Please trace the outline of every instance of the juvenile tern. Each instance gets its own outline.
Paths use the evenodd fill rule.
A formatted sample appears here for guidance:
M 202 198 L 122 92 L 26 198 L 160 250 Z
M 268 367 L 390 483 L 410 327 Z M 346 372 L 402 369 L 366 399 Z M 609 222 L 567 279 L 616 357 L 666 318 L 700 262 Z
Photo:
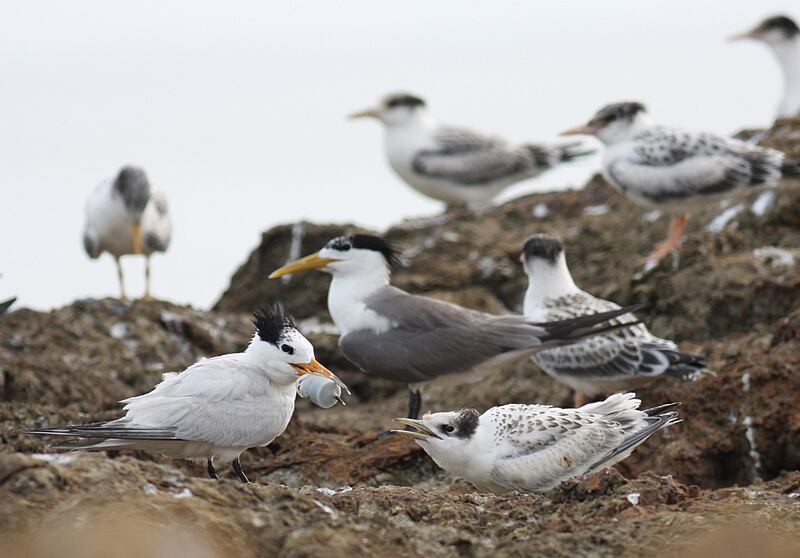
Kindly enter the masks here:
M 96 259 L 105 251 L 114 257 L 117 269 L 121 298 L 126 300 L 123 273 L 120 263 L 120 256 L 131 254 L 145 255 L 145 299 L 150 297 L 150 256 L 155 252 L 166 252 L 170 241 L 171 227 L 166 196 L 159 190 L 153 187 L 142 169 L 130 166 L 122 167 L 115 179 L 105 181 L 99 185 L 89 197 L 86 207 L 86 220 L 83 233 L 83 245 L 90 258 Z
M 352 114 L 351 118 L 375 118 L 383 123 L 385 131 L 385 152 L 390 166 L 408 185 L 426 196 L 443 201 L 448 205 L 465 204 L 473 208 L 483 207 L 510 185 L 536 176 L 562 162 L 593 153 L 576 143 L 561 145 L 527 144 L 513 144 L 500 137 L 488 135 L 468 129 L 440 124 L 428 112 L 426 102 L 418 96 L 407 93 L 394 93 L 383 97 L 378 106 Z
M 777 117 L 791 117 L 800 116 L 800 27 L 790 18 L 783 15 L 767 18 L 750 30 L 730 36 L 730 41 L 749 39 L 761 42 L 768 46 L 773 52 L 781 67 L 784 79 L 784 87 L 783 96 L 777 112 Z
M 328 294 L 329 313 L 340 332 L 339 345 L 345 357 L 366 373 L 410 385 L 409 417 L 417 418 L 421 403 L 420 387 L 427 383 L 454 384 L 478 381 L 503 364 L 525 358 L 538 351 L 566 344 L 607 329 L 605 322 L 630 310 L 622 309 L 550 323 L 537 323 L 522 316 L 512 315 L 497 316 L 464 308 L 457 305 L 409 293 L 390 285 L 391 266 L 399 260 L 396 250 L 380 237 L 356 234 L 331 239 L 320 251 L 279 268 L 269 278 L 315 269 L 331 273 L 332 279 Z
M 655 337 L 631 314 L 624 314 L 615 319 L 619 323 L 631 322 L 635 325 L 579 341 L 570 345 L 536 353 L 532 358 L 547 374 L 575 390 L 575 405 L 579 406 L 587 402 L 590 397 L 632 388 L 665 374 L 683 379 L 692 380 L 707 374 L 702 357 L 681 352 L 673 341 Z M 575 283 L 568 268 L 564 251 L 558 240 L 542 235 L 529 238 L 524 244 L 520 259 L 529 281 L 524 300 L 524 315 L 535 321 L 552 321 L 621 308 L 617 304 L 595 297 L 579 288 Z
M 611 395 L 605 400 L 573 409 L 565 409 L 544 405 L 511 404 L 492 408 L 482 414 L 474 409 L 427 414 L 420 420 L 402 418 L 394 419 L 414 430 L 392 430 L 397 434 L 414 439 L 441 468 L 468 481 L 480 490 L 500 494 L 512 491 L 526 493 L 548 491 L 567 479 L 585 476 L 610 467 L 629 456 L 633 450 L 655 432 L 678 422 L 674 403 L 642 411 L 638 409 L 640 402 L 633 393 Z
M 660 209 L 673 215 L 667 240 L 658 244 L 648 259 L 647 267 L 652 267 L 668 254 L 680 249 L 688 217 L 688 212 L 704 202 L 713 200 L 740 189 L 764 186 L 774 188 L 782 177 L 800 177 L 800 162 L 785 160 L 783 152 L 704 132 L 694 132 L 653 124 L 644 105 L 638 102 L 623 102 L 604 106 L 587 124 L 564 131 L 562 135 L 583 134 L 596 136 L 606 146 L 602 166 L 605 179 L 636 203 Z
M 277 305 L 270 309 L 256 312 L 254 320 L 256 332 L 245 351 L 201 360 L 180 373 L 166 373 L 161 381 L 151 392 L 123 400 L 125 416 L 102 424 L 31 429 L 25 433 L 56 436 L 79 437 L 77 441 L 60 445 L 59 449 L 94 450 L 135 449 L 150 451 L 177 458 L 206 460 L 209 477 L 218 479 L 213 462 L 232 463 L 235 472 L 241 481 L 248 482 L 239 460 L 240 454 L 249 448 L 266 446 L 283 433 L 294 411 L 297 378 L 309 374 L 317 374 L 333 380 L 339 387 L 347 389 L 342 382 L 315 359 L 312 345 L 296 328 L 292 319 Z

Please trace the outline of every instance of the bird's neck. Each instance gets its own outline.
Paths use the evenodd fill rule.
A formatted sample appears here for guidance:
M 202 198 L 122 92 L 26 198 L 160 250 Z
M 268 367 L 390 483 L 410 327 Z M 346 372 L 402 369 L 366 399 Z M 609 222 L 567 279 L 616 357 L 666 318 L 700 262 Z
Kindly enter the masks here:
M 386 131 L 388 135 L 402 134 L 407 133 L 417 133 L 420 131 L 426 131 L 436 129 L 437 123 L 433 117 L 425 110 L 417 110 L 407 118 L 397 122 L 386 122 Z
M 787 117 L 796 116 L 800 111 L 800 38 L 786 41 L 773 45 L 773 50 L 780 63 L 784 77 L 784 94 L 778 112 L 778 117 Z
M 579 292 L 578 288 L 571 276 L 563 252 L 554 263 L 538 259 L 526 262 L 525 269 L 529 279 L 529 283 L 524 300 L 524 314 L 529 315 L 537 309 L 541 309 L 547 301 Z
M 367 328 L 382 329 L 384 324 L 379 324 L 375 317 L 374 312 L 367 310 L 365 300 L 377 290 L 388 285 L 390 280 L 390 273 L 388 268 L 374 268 L 358 272 L 333 275 L 328 294 L 328 307 L 331 317 L 342 335 L 355 330 Z

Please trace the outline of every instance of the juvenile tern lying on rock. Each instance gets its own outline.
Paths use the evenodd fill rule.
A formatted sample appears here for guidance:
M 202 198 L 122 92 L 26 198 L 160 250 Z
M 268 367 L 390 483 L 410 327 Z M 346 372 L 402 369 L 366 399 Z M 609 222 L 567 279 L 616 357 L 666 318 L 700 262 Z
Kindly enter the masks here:
M 780 15 L 765 19 L 755 27 L 747 31 L 730 36 L 730 41 L 746 39 L 756 40 L 765 44 L 771 49 L 778 60 L 784 76 L 784 89 L 783 96 L 777 112 L 777 117 L 791 117 L 800 116 L 800 29 L 796 23 L 787 16 Z
M 114 257 L 117 268 L 121 299 L 126 299 L 123 274 L 120 262 L 120 256 L 131 254 L 145 255 L 145 299 L 150 297 L 150 255 L 155 252 L 166 252 L 170 241 L 171 229 L 167 200 L 163 192 L 152 187 L 143 169 L 127 166 L 122 168 L 115 179 L 102 182 L 89 197 L 86 207 L 86 220 L 83 235 L 84 248 L 91 259 L 96 259 L 105 251 Z
M 151 392 L 124 400 L 126 416 L 109 422 L 89 425 L 31 429 L 26 433 L 81 438 L 77 441 L 61 445 L 58 449 L 91 450 L 136 449 L 160 453 L 171 457 L 191 459 L 206 459 L 208 474 L 213 478 L 218 478 L 213 462 L 233 463 L 233 468 L 240 480 L 248 482 L 239 460 L 240 454 L 249 448 L 266 446 L 283 433 L 294 411 L 297 378 L 307 374 L 317 374 L 329 378 L 345 389 L 344 384 L 315 359 L 312 345 L 295 327 L 291 318 L 277 305 L 271 309 L 257 312 L 254 321 L 256 332 L 246 351 L 202 360 L 180 373 L 168 373 Z
M 575 143 L 563 145 L 513 144 L 500 137 L 487 135 L 469 129 L 438 124 L 428 112 L 426 102 L 418 96 L 407 93 L 394 93 L 383 97 L 378 106 L 352 114 L 352 118 L 370 117 L 381 121 L 385 129 L 385 150 L 390 166 L 411 187 L 429 197 L 443 201 L 448 204 L 466 204 L 474 208 L 483 207 L 510 185 L 535 176 L 559 164 L 593 152 Z
M 565 131 L 562 135 L 587 134 L 596 136 L 606 147 L 603 159 L 603 174 L 610 183 L 635 202 L 660 209 L 673 215 L 667 239 L 658 245 L 648 259 L 648 267 L 652 267 L 671 252 L 679 250 L 688 218 L 687 213 L 705 201 L 710 201 L 740 189 L 760 186 L 775 187 L 782 176 L 793 177 L 800 176 L 800 162 L 786 160 L 782 152 L 703 132 L 694 132 L 653 124 L 644 105 L 638 102 L 622 102 L 602 107 L 587 124 Z
M 693 380 L 710 373 L 705 369 L 702 357 L 681 352 L 673 341 L 655 337 L 631 314 L 624 314 L 614 320 L 620 323 L 630 322 L 636 324 L 565 346 L 536 353 L 532 358 L 547 374 L 575 390 L 575 405 L 579 406 L 587 402 L 590 397 L 631 388 L 649 381 L 664 374 L 680 378 Z M 552 321 L 621 308 L 617 304 L 595 297 L 577 287 L 569 271 L 562 245 L 558 240 L 539 234 L 527 240 L 524 244 L 520 259 L 529 281 L 524 300 L 524 315 L 535 321 Z
M 344 355 L 365 373 L 409 384 L 411 388 L 409 417 L 417 418 L 421 403 L 420 386 L 427 383 L 456 384 L 480 380 L 503 364 L 525 358 L 538 351 L 563 345 L 617 326 L 609 326 L 603 323 L 627 312 L 630 308 L 550 323 L 538 323 L 518 315 L 493 315 L 464 308 L 450 303 L 407 293 L 389 284 L 391 267 L 398 259 L 397 253 L 383 238 L 367 235 L 350 235 L 333 238 L 318 252 L 286 265 L 271 274 L 270 278 L 317 268 L 332 275 L 328 296 L 328 310 L 340 333 L 339 345 Z
M 669 404 L 643 411 L 638 410 L 640 403 L 633 393 L 612 395 L 602 402 L 591 403 L 575 409 L 565 409 L 544 405 L 511 404 L 492 408 L 481 414 L 475 409 L 427 414 L 420 420 L 402 418 L 394 419 L 414 430 L 392 430 L 397 434 L 413 438 L 441 468 L 468 481 L 480 490 L 499 494 L 511 491 L 527 493 L 548 491 L 566 480 L 587 475 L 608 468 L 629 456 L 633 450 L 655 432 L 678 422 L 675 403 Z

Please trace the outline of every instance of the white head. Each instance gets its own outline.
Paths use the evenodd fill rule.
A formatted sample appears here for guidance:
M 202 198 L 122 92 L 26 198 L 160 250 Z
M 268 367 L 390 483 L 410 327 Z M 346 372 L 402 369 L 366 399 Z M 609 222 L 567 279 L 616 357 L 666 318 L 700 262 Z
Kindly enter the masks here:
M 563 247 L 559 241 L 545 235 L 535 235 L 524 242 L 520 257 L 520 261 L 529 279 L 529 292 L 534 292 L 542 298 L 549 298 L 561 296 L 577 290 L 568 268 Z
M 315 359 L 313 346 L 296 328 L 292 319 L 278 303 L 269 309 L 259 309 L 254 315 L 255 334 L 244 354 L 263 370 L 274 383 L 281 385 L 293 384 L 300 376 L 307 374 L 317 374 L 329 378 L 346 390 L 346 386 L 331 372 Z
M 650 119 L 645 106 L 639 102 L 621 102 L 608 105 L 600 109 L 587 124 L 566 130 L 560 135 L 573 135 L 577 134 L 592 135 L 605 144 L 610 145 L 628 140 L 644 129 L 651 125 Z
M 756 40 L 766 44 L 774 49 L 779 50 L 788 44 L 800 39 L 800 29 L 796 23 L 789 17 L 782 15 L 777 15 L 764 20 L 755 27 L 747 31 L 733 35 L 728 38 L 731 41 L 746 39 Z
M 286 274 L 313 269 L 318 269 L 336 276 L 371 277 L 388 280 L 393 266 L 399 263 L 398 251 L 382 238 L 376 236 L 360 234 L 355 234 L 336 237 L 327 242 L 320 251 L 283 266 L 271 274 L 269 278 L 276 278 Z
M 463 409 L 459 411 L 425 414 L 421 420 L 398 418 L 394 420 L 410 427 L 414 430 L 392 430 L 393 433 L 412 438 L 443 468 L 456 474 L 463 475 L 472 460 L 478 456 L 474 444 L 476 437 L 476 433 L 480 425 L 480 413 L 474 409 Z
M 408 93 L 401 92 L 389 94 L 383 97 L 377 106 L 351 114 L 349 118 L 374 118 L 379 120 L 388 127 L 403 125 L 423 117 L 427 114 L 426 102 L 421 97 Z

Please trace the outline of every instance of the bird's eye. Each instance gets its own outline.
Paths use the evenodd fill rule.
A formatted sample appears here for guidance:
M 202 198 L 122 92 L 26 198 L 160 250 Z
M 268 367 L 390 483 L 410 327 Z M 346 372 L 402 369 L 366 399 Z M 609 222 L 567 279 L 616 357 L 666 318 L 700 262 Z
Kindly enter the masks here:
M 351 248 L 352 247 L 348 244 L 346 244 L 339 247 L 340 252 L 341 251 L 349 251 Z
M 452 425 L 445 425 L 443 429 L 447 434 L 452 433 L 455 431 L 455 427 Z
M 281 350 L 286 353 L 290 355 L 294 354 L 294 348 L 287 344 L 283 344 L 281 347 Z

